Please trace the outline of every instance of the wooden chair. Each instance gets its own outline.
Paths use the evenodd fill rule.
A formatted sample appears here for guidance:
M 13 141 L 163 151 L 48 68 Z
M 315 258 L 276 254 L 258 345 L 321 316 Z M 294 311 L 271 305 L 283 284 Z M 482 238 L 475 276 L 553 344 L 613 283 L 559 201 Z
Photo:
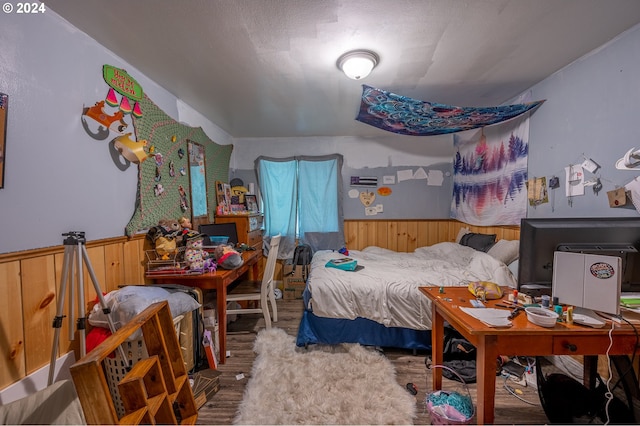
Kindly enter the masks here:
M 275 267 L 281 235 L 276 235 L 271 238 L 270 247 L 262 280 L 259 284 L 259 288 L 253 287 L 258 291 L 243 293 L 235 293 L 232 291 L 227 294 L 226 302 L 253 301 L 259 301 L 259 307 L 255 308 L 227 309 L 227 315 L 235 314 L 239 315 L 253 313 L 262 313 L 265 319 L 267 329 L 271 328 L 271 317 L 268 307 L 268 300 L 271 304 L 273 315 L 273 321 L 277 323 L 277 309 L 274 291 L 274 283 Z M 241 283 L 235 290 L 246 289 L 248 283 Z

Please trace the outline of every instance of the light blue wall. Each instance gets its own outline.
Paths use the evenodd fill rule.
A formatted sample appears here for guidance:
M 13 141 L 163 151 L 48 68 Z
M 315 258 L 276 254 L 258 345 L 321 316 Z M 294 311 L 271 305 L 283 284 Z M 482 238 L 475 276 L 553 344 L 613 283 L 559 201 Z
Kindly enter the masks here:
M 636 26 L 605 45 L 573 63 L 531 88 L 530 99 L 544 99 L 548 100 L 531 116 L 530 127 L 529 178 L 556 175 L 560 178 L 561 188 L 550 191 L 549 198 L 552 202 L 528 209 L 528 217 L 590 217 L 613 216 L 637 217 L 639 213 L 633 208 L 610 208 L 606 192 L 625 185 L 640 174 L 640 168 L 634 171 L 620 171 L 615 168 L 615 162 L 633 147 L 640 148 L 639 126 L 640 122 L 640 26 Z M 572 206 L 565 194 L 565 178 L 564 167 L 584 161 L 584 156 L 591 158 L 602 167 L 595 174 L 601 178 L 603 188 L 597 196 L 590 187 L 585 188 L 585 195 L 572 197 Z M 586 172 L 586 178 L 595 176 Z
M 178 100 L 171 94 L 51 11 L 44 14 L 22 15 L 0 13 L 0 91 L 9 95 L 4 188 L 0 189 L 0 253 L 62 244 L 61 234 L 70 230 L 85 231 L 87 239 L 91 240 L 124 235 L 124 229 L 134 212 L 138 176 L 136 164 L 121 172 L 111 160 L 107 140 L 97 141 L 87 136 L 81 124 L 82 105 L 90 106 L 106 96 L 108 87 L 102 78 L 102 65 L 107 64 L 126 69 L 142 86 L 151 99 L 169 115 L 179 119 Z M 198 115 L 190 115 L 188 106 L 180 105 L 181 111 L 190 119 Z

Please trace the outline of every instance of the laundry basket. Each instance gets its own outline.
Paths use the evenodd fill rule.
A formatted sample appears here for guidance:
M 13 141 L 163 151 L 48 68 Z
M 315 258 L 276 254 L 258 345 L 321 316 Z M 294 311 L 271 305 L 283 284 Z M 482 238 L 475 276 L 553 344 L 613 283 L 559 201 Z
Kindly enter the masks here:
M 125 414 L 125 409 L 118 388 L 118 383 L 125 378 L 126 375 L 134 364 L 143 359 L 148 358 L 148 354 L 143 338 L 130 341 L 126 341 L 121 345 L 128 360 L 123 360 L 119 350 L 116 350 L 113 357 L 108 357 L 103 360 L 103 367 L 105 376 L 118 418 L 122 418 Z M 178 339 L 180 335 L 181 321 L 185 315 L 180 315 L 173 319 L 174 326 Z
M 468 386 L 463 379 L 455 370 L 443 365 L 431 365 L 426 368 L 440 368 L 445 369 L 457 376 L 459 380 L 463 385 L 467 395 L 454 391 L 437 390 L 426 395 L 425 402 L 426 406 L 430 416 L 432 425 L 457 425 L 470 424 L 475 414 L 475 410 Z

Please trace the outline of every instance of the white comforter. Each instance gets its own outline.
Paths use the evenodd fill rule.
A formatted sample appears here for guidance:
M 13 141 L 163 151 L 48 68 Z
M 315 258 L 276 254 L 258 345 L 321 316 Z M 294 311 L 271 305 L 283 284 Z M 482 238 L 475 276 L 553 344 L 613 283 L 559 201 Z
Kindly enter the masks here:
M 367 318 L 390 327 L 403 327 L 420 330 L 431 329 L 431 305 L 426 296 L 419 292 L 418 286 L 464 286 L 473 281 L 490 281 L 501 285 L 516 286 L 516 281 L 506 265 L 487 254 L 455 243 L 445 242 L 417 249 L 411 253 L 403 253 L 372 246 L 360 251 L 350 251 L 349 257 L 354 258 L 364 269 L 350 272 L 324 266 L 328 260 L 345 256 L 333 251 L 319 251 L 314 254 L 307 286 L 311 293 L 310 306 L 314 314 L 321 317 L 354 319 L 358 317 Z

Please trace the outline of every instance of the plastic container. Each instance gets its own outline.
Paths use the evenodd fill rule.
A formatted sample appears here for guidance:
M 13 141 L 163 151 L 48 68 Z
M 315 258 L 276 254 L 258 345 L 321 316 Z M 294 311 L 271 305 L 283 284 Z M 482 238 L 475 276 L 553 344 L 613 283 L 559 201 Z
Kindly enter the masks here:
M 227 236 L 210 236 L 209 238 L 211 242 L 211 245 L 216 246 L 221 245 L 225 245 L 228 243 L 229 237 Z
M 550 328 L 555 326 L 559 317 L 557 313 L 549 309 L 542 308 L 538 307 L 526 307 L 525 310 L 528 320 L 532 323 L 544 327 Z

